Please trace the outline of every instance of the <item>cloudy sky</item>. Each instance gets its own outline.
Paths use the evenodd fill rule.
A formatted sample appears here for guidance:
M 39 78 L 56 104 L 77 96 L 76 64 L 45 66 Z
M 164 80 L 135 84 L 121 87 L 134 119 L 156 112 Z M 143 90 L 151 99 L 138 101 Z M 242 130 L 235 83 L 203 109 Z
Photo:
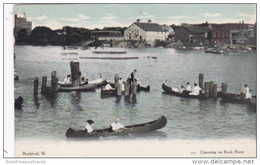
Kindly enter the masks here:
M 256 23 L 256 6 L 253 4 L 63 4 L 55 5 L 51 4 L 49 5 L 15 5 L 13 13 L 22 16 L 25 11 L 28 21 L 32 21 L 33 27 L 38 26 L 47 26 L 53 29 L 61 28 L 64 26 L 71 26 L 89 28 L 100 28 L 114 26 L 128 26 L 139 18 L 143 23 L 150 19 L 154 22 L 161 24 L 166 24 L 197 23 L 201 23 L 207 21 L 210 23 L 237 23 L 242 20 L 246 23 Z

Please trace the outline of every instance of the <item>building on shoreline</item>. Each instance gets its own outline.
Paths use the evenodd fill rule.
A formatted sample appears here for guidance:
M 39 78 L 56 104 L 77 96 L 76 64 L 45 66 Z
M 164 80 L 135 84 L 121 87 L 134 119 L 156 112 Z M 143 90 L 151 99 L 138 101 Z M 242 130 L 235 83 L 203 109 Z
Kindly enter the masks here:
M 165 25 L 160 25 L 157 23 L 152 23 L 151 19 L 150 21 L 149 19 L 148 22 L 141 22 L 141 20 L 139 19 L 135 22 L 132 24 L 125 30 L 124 35 L 124 39 L 126 40 L 143 41 L 150 42 L 154 42 L 155 40 L 159 40 L 163 41 L 167 39 L 170 32 L 173 31 L 169 26 Z
M 25 17 L 18 17 L 16 13 L 15 15 L 14 26 L 14 37 L 17 38 L 19 31 L 23 29 L 26 30 L 27 35 L 30 35 L 32 31 L 32 22 L 27 21 L 26 15 Z
M 188 44 L 194 46 L 202 46 L 207 45 L 211 43 L 211 30 L 208 26 L 200 25 L 183 24 L 179 27 L 176 27 L 175 30 L 175 41 L 177 42 L 181 41 L 182 43 L 186 45 Z
M 250 39 L 251 38 L 255 38 L 255 25 L 253 24 L 245 24 L 243 20 L 242 22 L 236 23 L 217 24 L 211 24 L 212 30 L 212 43 L 220 45 L 229 44 L 250 44 Z M 255 44 L 253 43 L 251 43 L 251 44 Z

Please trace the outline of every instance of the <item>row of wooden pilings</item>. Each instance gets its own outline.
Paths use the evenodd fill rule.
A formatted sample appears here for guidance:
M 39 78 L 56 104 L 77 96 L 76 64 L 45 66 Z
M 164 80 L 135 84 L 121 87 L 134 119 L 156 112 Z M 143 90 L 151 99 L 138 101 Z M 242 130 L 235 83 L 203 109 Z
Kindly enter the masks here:
M 44 94 L 53 94 L 57 92 L 58 90 L 58 78 L 56 76 L 56 71 L 53 71 L 51 74 L 51 85 L 49 88 L 47 85 L 47 76 L 43 76 L 42 79 L 41 93 Z M 37 76 L 34 80 L 34 95 L 37 95 L 38 93 L 39 83 L 39 79 Z
M 214 83 L 214 81 L 205 82 L 204 84 L 204 76 L 203 74 L 199 74 L 199 87 L 203 89 L 204 89 L 206 99 L 207 98 L 211 98 L 209 97 L 216 98 L 218 97 L 218 92 L 217 87 L 218 89 L 218 85 Z M 227 83 L 222 83 L 221 86 L 221 92 L 222 92 L 226 93 L 227 91 Z
M 44 94 L 56 94 L 54 93 L 58 92 L 58 80 L 56 71 L 53 71 L 51 74 L 51 86 L 47 86 L 47 76 L 43 76 L 42 79 L 41 93 Z M 81 74 L 79 64 L 79 62 L 76 62 L 70 61 L 71 77 L 72 83 L 74 87 L 79 86 L 80 82 L 80 78 Z M 37 95 L 38 93 L 39 83 L 39 79 L 37 76 L 34 80 L 34 95 Z
M 129 78 L 125 83 L 125 88 L 124 95 L 127 99 L 128 98 L 132 95 L 133 98 L 135 98 L 137 93 L 137 81 L 134 80 L 132 83 Z M 120 83 L 119 82 L 119 75 L 117 74 L 115 74 L 114 78 L 114 82 L 116 91 L 116 95 L 119 97 L 121 97 L 123 92 L 122 91 L 122 85 L 124 84 Z

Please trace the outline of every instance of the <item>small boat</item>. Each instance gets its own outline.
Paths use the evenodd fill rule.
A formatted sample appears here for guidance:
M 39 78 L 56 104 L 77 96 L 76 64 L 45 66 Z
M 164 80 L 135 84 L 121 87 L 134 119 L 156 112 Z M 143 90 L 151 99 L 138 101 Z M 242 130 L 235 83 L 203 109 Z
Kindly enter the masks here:
M 223 54 L 223 50 L 213 49 L 212 49 L 205 50 L 205 53 L 210 53 L 219 54 Z
M 104 79 L 100 78 L 95 80 L 89 81 L 88 80 L 86 77 L 87 76 L 81 76 L 81 81 L 80 85 L 88 85 L 86 84 L 92 85 L 96 85 L 97 87 L 101 87 L 106 85 L 107 83 L 108 82 Z M 59 81 L 58 84 L 59 85 L 62 87 L 72 87 L 73 85 L 71 81 L 70 82 L 62 81 L 64 82 Z
M 178 92 L 172 90 L 172 88 L 168 86 L 163 83 L 162 85 L 162 89 L 163 89 L 165 93 L 181 97 L 190 98 L 205 99 L 206 99 L 205 94 L 201 93 L 200 95 L 189 95 L 190 92 L 188 91 L 183 91 L 182 93 Z
M 116 96 L 116 90 L 114 89 L 104 90 L 106 89 L 101 89 L 101 97 L 103 97 Z M 150 85 L 145 86 L 141 86 L 139 83 L 137 86 L 137 92 L 143 91 L 148 92 L 150 91 Z M 109 83 L 113 89 L 114 87 L 115 89 L 115 84 L 113 83 Z M 124 94 L 124 91 L 123 92 Z
M 125 54 L 128 52 L 126 51 L 94 51 L 91 53 L 96 54 Z
M 95 90 L 97 86 L 93 84 L 88 84 L 86 85 L 82 85 L 78 87 L 60 87 L 58 88 L 58 92 L 66 92 L 79 91 L 83 91 L 81 92 L 88 91 L 95 91 Z
M 145 86 L 141 86 L 139 83 L 137 86 L 137 92 L 143 91 L 148 92 L 150 91 L 150 85 Z
M 96 132 L 92 134 L 85 133 L 87 132 L 84 130 L 75 130 L 71 128 L 69 128 L 66 132 L 66 137 L 69 138 L 83 138 L 96 137 L 115 136 L 122 135 L 137 134 L 144 133 L 150 131 L 152 131 L 163 128 L 167 123 L 167 121 L 166 117 L 162 116 L 156 120 L 149 122 L 140 124 L 125 126 L 126 130 L 124 130 L 112 131 L 112 130 L 111 126 L 110 128 L 101 129 L 93 130 Z
M 243 95 L 239 94 L 229 93 L 220 92 L 219 91 L 218 96 L 221 97 L 223 102 L 238 103 L 244 104 L 255 105 L 256 107 L 256 102 L 253 98 L 249 99 L 245 99 Z

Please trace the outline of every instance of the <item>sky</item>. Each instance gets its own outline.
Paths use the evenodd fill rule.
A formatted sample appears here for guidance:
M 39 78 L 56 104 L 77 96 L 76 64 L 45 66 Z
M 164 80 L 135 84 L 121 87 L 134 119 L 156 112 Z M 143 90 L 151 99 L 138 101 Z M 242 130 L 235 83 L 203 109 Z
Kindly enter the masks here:
M 31 4 L 15 5 L 12 12 L 21 16 L 25 13 L 28 21 L 31 21 L 33 28 L 37 26 L 46 26 L 52 29 L 59 29 L 64 26 L 81 27 L 90 29 L 116 26 L 127 27 L 129 26 L 139 18 L 143 22 L 147 22 L 148 19 L 155 23 L 171 25 L 172 24 L 180 25 L 182 23 L 203 23 L 207 21 L 210 23 L 238 23 L 242 21 L 253 24 L 256 22 L 256 4 L 48 4 L 50 5 L 42 4 L 33 5 Z

